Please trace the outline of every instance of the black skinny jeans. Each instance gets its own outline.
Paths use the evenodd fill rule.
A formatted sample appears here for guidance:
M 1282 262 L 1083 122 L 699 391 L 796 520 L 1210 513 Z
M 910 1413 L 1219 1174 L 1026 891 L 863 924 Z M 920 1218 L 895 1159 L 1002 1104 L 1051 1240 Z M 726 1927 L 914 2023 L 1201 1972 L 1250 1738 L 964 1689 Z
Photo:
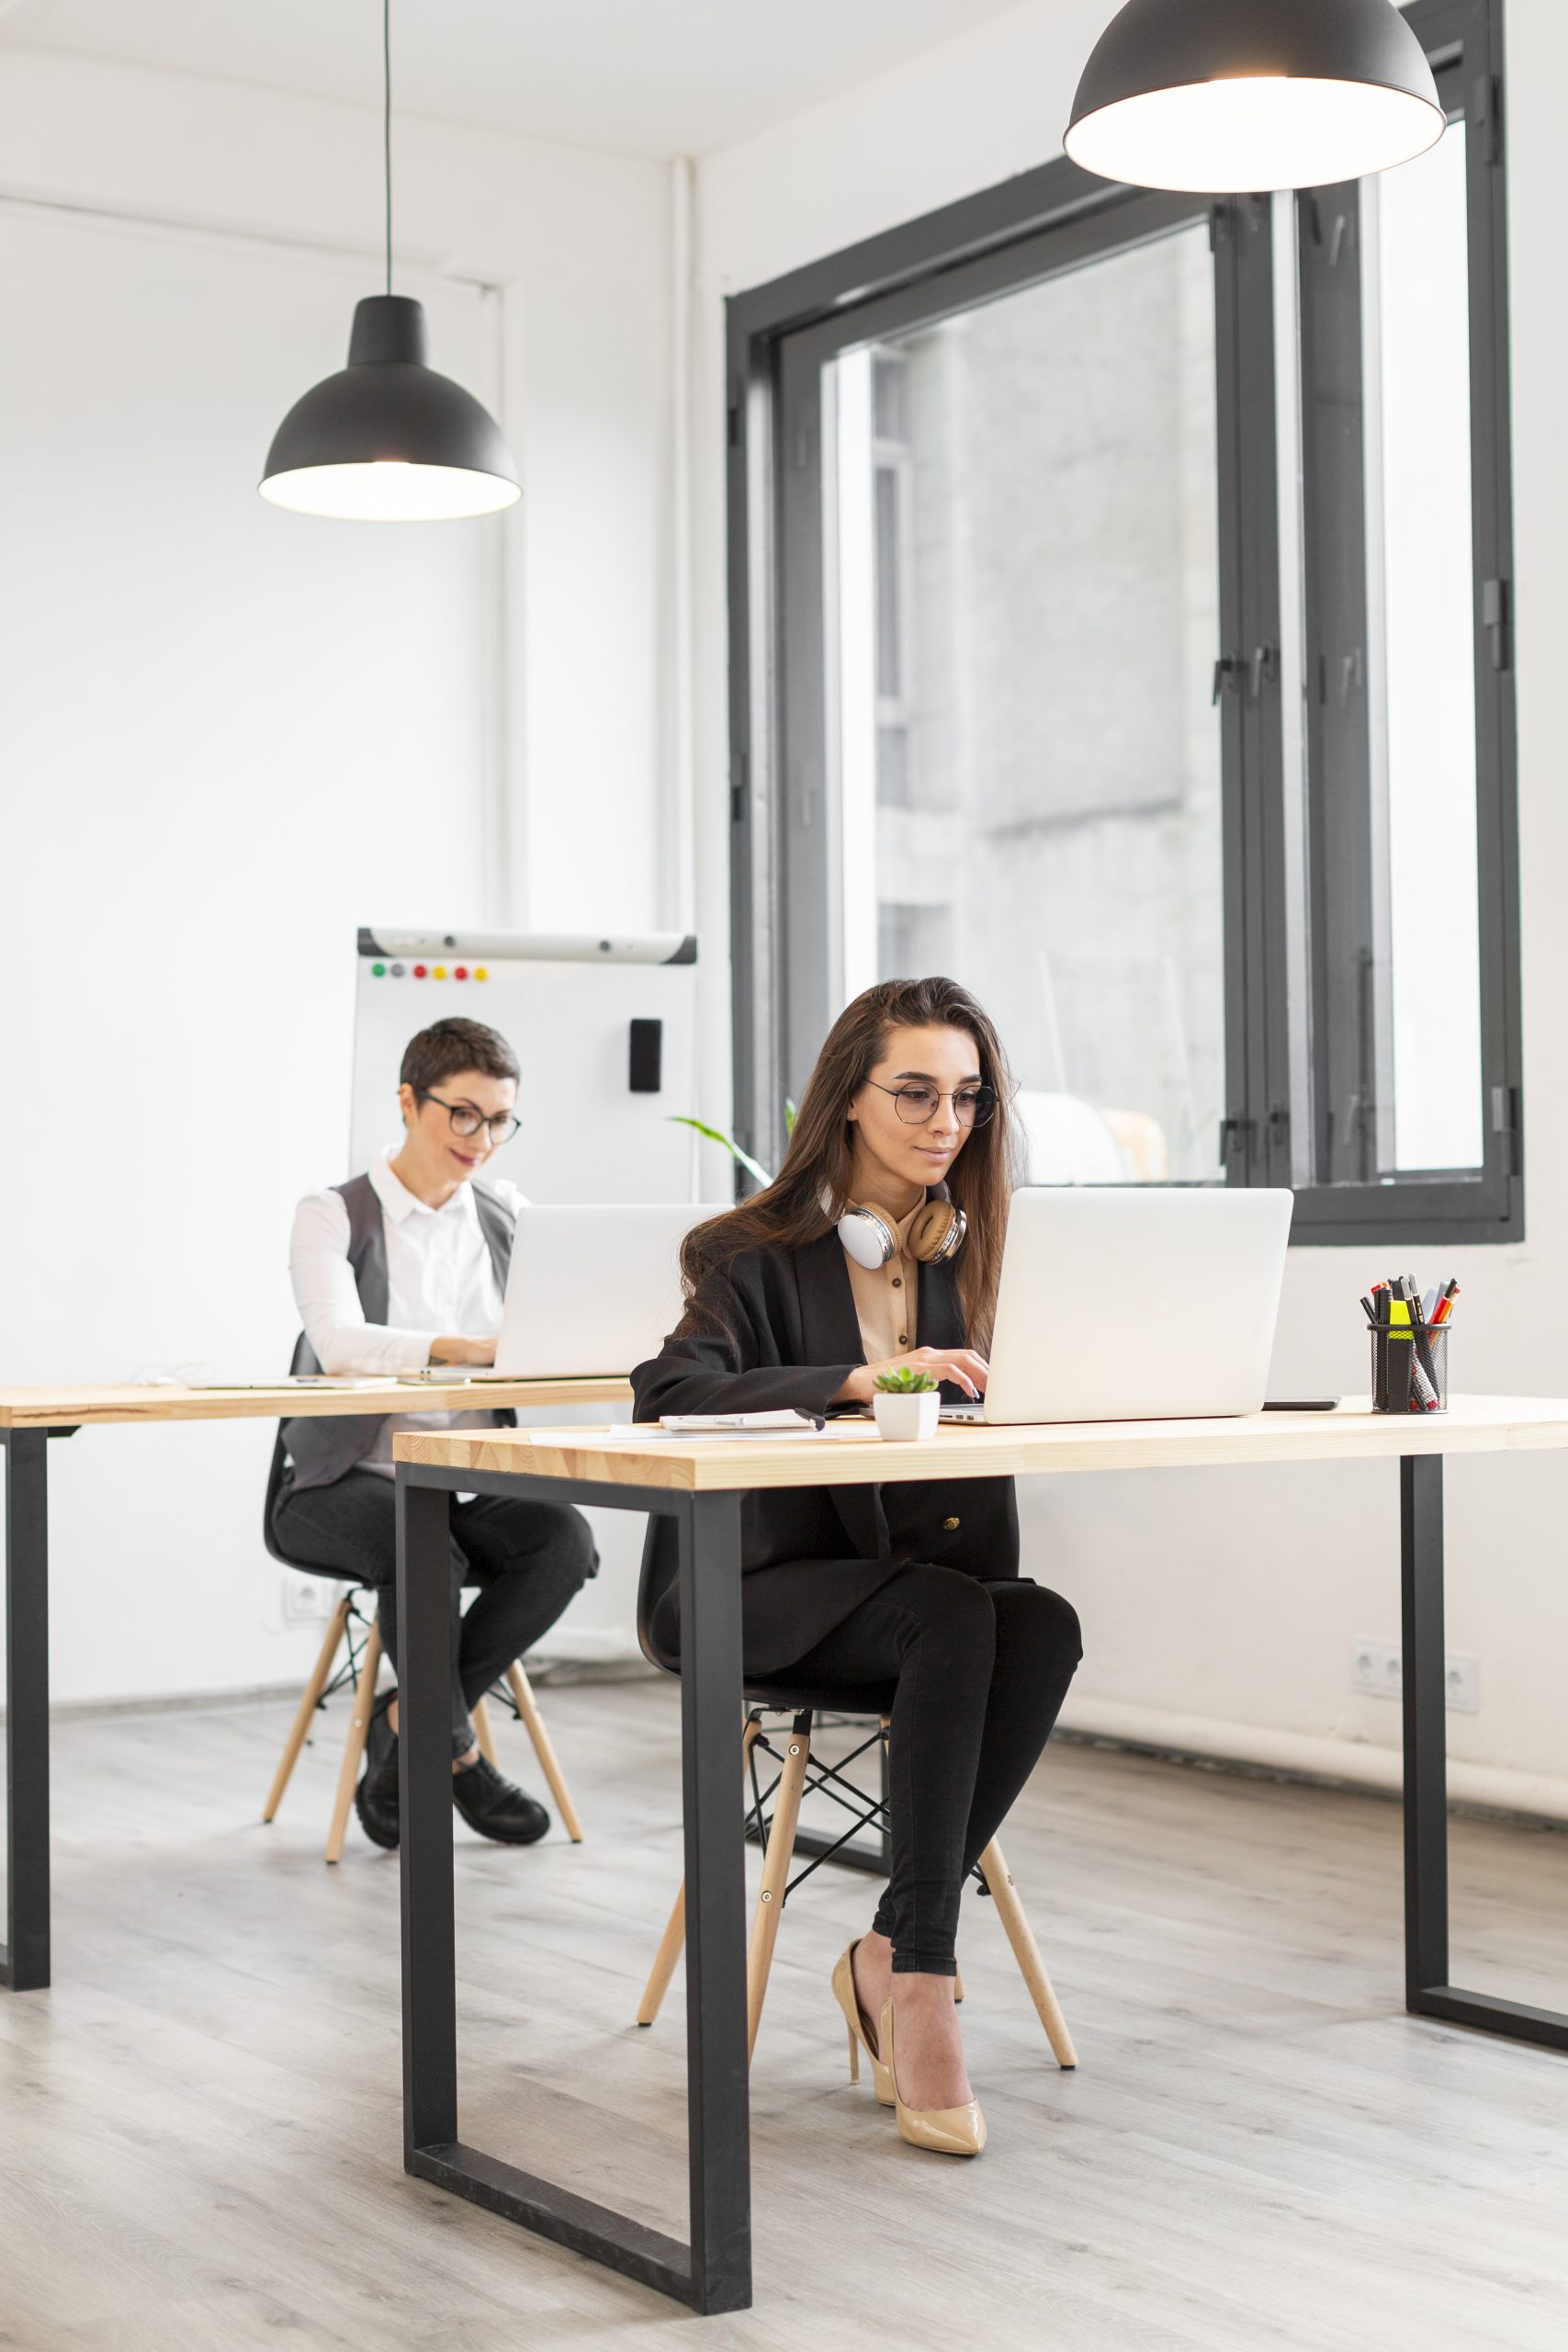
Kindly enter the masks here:
M 960 1898 L 964 1882 L 1002 1823 L 1044 1747 L 1081 1655 L 1078 1620 L 1068 1601 L 1027 1579 L 983 1581 L 954 1568 L 918 1562 L 906 1565 L 780 1679 L 826 1686 L 896 1682 L 888 1741 L 891 1876 L 873 1925 L 893 1942 L 893 1971 L 953 1975 Z
M 570 1505 L 478 1497 L 452 1503 L 450 1588 L 455 1668 L 452 1694 L 453 1755 L 466 1754 L 475 1740 L 468 1710 L 553 1624 L 599 1563 L 591 1532 L 581 1514 Z M 274 1513 L 274 1531 L 282 1552 L 301 1566 L 375 1589 L 382 1644 L 395 1668 L 398 1661 L 394 1481 L 358 1467 L 328 1485 L 298 1491 L 287 1484 Z M 480 1588 L 466 1613 L 460 1610 L 464 1584 Z

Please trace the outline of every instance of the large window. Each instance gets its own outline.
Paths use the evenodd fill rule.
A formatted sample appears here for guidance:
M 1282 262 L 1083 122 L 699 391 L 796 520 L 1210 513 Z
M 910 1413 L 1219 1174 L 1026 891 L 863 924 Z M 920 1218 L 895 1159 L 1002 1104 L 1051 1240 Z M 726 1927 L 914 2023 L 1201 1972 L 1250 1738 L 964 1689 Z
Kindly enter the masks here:
M 739 1124 L 765 1155 L 837 1010 L 873 978 L 943 968 L 972 985 L 998 1019 L 1015 1062 L 1032 1182 L 1293 1182 L 1299 1238 L 1355 1238 L 1382 1231 L 1511 1238 L 1521 1229 L 1497 29 L 1488 0 L 1416 0 L 1450 124 L 1430 156 L 1363 186 L 1224 203 L 1114 189 L 1058 164 L 732 303 L 732 580 Z
M 847 350 L 822 373 L 826 468 L 825 608 L 837 616 L 828 721 L 832 797 L 844 846 L 840 904 L 829 910 L 829 939 L 846 998 L 877 978 L 938 969 L 961 972 L 1014 1042 L 1032 1179 L 1214 1177 L 1224 1084 L 1220 730 L 1209 684 L 1219 620 L 1212 261 L 1202 220 L 937 322 Z

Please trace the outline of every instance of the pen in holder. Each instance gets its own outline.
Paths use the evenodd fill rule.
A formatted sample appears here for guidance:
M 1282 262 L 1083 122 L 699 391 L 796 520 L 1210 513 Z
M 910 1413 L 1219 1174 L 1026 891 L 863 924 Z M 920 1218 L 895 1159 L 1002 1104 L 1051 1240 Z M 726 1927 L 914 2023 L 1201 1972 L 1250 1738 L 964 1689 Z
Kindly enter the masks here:
M 1449 1400 L 1448 1349 L 1450 1323 L 1445 1322 L 1423 1327 L 1419 1340 L 1410 1324 L 1370 1324 L 1372 1351 L 1372 1410 L 1384 1414 L 1446 1410 Z

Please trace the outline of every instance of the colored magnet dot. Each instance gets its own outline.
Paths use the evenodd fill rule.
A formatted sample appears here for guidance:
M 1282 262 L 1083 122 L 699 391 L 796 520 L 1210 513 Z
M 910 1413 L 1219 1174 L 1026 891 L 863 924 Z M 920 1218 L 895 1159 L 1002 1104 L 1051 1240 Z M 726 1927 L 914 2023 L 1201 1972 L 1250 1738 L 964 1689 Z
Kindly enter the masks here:
M 447 976 L 446 967 L 434 967 L 431 977 L 439 981 L 445 979 Z
M 457 967 L 454 968 L 453 977 L 456 980 L 463 981 L 469 977 L 466 967 Z
M 474 969 L 473 977 L 476 981 L 486 981 L 490 976 L 486 967 L 479 967 Z
M 416 964 L 413 967 L 412 976 L 417 978 L 422 979 L 427 976 L 426 967 L 423 964 Z
M 384 964 L 378 962 L 372 965 L 372 976 L 378 978 L 386 976 L 386 967 Z
M 390 967 L 391 975 L 395 977 L 404 977 L 405 967 L 400 962 L 394 962 Z

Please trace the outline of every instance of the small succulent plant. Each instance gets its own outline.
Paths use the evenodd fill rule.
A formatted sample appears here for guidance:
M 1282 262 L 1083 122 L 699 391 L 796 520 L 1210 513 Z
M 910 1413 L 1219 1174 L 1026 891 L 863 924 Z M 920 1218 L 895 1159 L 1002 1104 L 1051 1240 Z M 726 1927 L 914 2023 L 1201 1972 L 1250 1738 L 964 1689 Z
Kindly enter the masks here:
M 926 1371 L 912 1366 L 901 1366 L 880 1373 L 874 1385 L 878 1392 L 893 1395 L 932 1393 L 939 1385 Z

